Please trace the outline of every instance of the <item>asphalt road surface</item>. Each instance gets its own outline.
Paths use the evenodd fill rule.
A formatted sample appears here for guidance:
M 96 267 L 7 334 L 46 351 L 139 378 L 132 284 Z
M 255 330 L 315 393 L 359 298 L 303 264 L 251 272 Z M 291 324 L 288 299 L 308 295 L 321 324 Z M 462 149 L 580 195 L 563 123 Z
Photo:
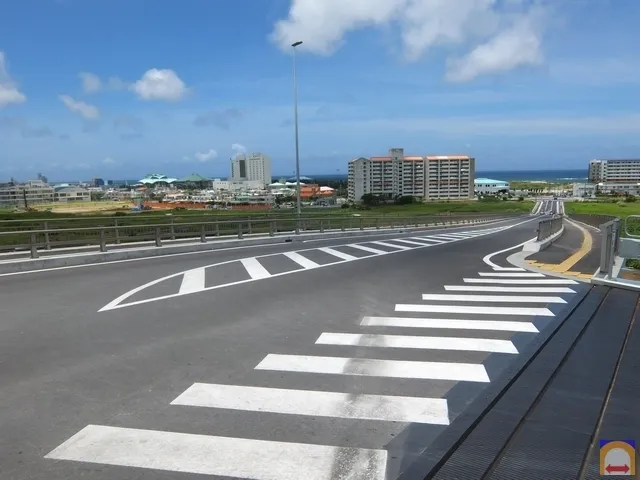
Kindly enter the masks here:
M 237 249 L 13 275 L 0 275 L 0 477 L 4 480 L 98 480 L 239 478 L 300 480 L 394 480 L 502 370 L 537 333 L 554 322 L 555 315 L 579 286 L 576 282 L 530 273 L 506 264 L 507 249 L 535 237 L 536 217 L 525 217 L 489 225 Z

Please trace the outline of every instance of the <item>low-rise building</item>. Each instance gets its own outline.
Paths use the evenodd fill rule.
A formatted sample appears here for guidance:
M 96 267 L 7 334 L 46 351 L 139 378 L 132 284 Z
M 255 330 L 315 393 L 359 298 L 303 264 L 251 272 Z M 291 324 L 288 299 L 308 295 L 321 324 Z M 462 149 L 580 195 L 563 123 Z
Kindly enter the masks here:
M 509 191 L 510 187 L 509 183 L 504 181 L 491 179 L 487 178 L 478 178 L 474 180 L 474 187 L 476 194 L 489 194 L 506 193 Z
M 22 184 L 10 183 L 0 187 L 0 207 L 28 207 L 33 205 L 50 203 L 54 201 L 54 188 L 41 180 L 31 180 Z
M 55 188 L 54 201 L 62 203 L 76 202 L 81 201 L 91 201 L 91 192 L 87 189 L 76 187 L 71 186 L 69 187 Z

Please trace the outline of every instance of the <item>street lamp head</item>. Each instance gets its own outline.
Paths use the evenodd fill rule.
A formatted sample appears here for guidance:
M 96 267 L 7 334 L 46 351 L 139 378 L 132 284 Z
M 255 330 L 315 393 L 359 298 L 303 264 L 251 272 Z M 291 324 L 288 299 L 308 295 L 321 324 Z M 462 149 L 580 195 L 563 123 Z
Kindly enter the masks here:
M 304 42 L 300 41 L 296 41 L 298 42 L 293 43 L 291 46 L 295 48 L 296 47 L 302 44 Z

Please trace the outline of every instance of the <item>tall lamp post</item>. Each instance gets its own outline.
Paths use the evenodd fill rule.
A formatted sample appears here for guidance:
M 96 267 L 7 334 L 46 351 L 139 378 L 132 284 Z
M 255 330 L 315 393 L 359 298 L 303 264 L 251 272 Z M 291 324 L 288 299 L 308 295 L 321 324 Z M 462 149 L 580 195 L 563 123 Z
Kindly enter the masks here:
M 304 42 L 298 41 L 291 45 L 293 49 L 293 72 L 294 94 L 294 114 L 295 136 L 295 147 L 296 169 L 296 177 L 297 193 L 296 197 L 297 209 L 297 215 L 301 216 L 300 175 L 299 152 L 298 123 L 298 93 L 297 84 L 296 61 L 296 48 Z

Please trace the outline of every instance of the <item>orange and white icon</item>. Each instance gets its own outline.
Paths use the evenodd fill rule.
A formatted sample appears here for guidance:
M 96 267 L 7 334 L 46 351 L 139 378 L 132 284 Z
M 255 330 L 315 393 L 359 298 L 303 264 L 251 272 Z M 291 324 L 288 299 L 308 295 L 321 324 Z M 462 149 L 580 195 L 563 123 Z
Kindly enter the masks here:
M 636 458 L 635 441 L 630 440 L 616 441 L 600 440 L 600 475 L 605 476 L 634 476 L 636 472 Z

